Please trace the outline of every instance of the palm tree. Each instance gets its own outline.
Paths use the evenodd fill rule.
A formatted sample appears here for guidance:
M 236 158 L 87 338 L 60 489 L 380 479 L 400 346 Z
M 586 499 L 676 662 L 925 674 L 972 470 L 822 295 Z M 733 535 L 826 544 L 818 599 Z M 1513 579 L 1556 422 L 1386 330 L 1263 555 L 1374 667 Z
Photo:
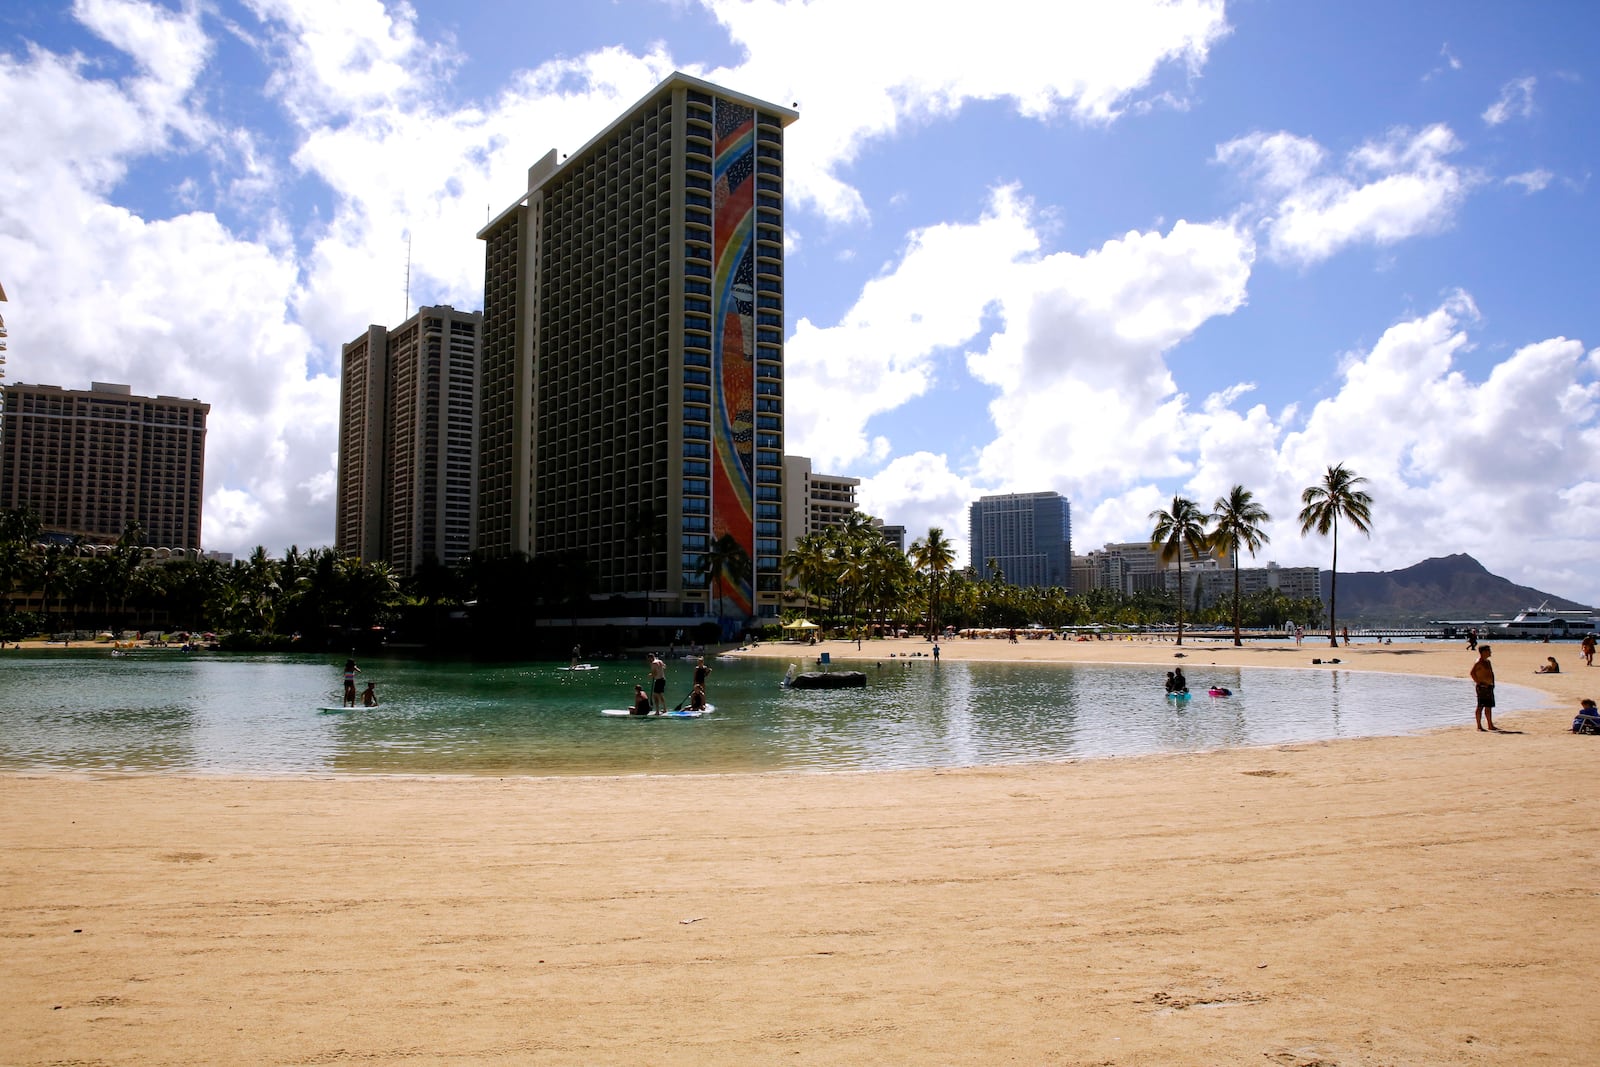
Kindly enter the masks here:
M 723 608 L 724 577 L 729 573 L 748 573 L 750 566 L 750 558 L 747 552 L 732 534 L 724 533 L 713 542 L 710 549 L 702 558 L 702 564 L 715 588 L 718 607 L 717 616 L 720 624 Z
M 902 602 L 910 566 L 904 554 L 894 545 L 880 535 L 868 542 L 864 554 L 866 572 L 865 590 L 869 609 L 869 621 L 875 618 L 880 627 L 886 623 L 892 603 Z
M 1332 570 L 1330 577 L 1329 621 L 1330 646 L 1338 647 L 1336 618 L 1337 542 L 1339 517 L 1344 517 L 1358 530 L 1370 537 L 1372 496 L 1356 487 L 1366 483 L 1367 479 L 1338 464 L 1328 468 L 1321 482 L 1305 489 L 1302 494 L 1303 507 L 1299 514 L 1302 536 L 1314 529 L 1321 536 L 1332 532 L 1333 542 Z
M 1177 644 L 1181 646 L 1183 639 L 1183 609 L 1184 591 L 1182 569 L 1182 560 L 1185 549 L 1197 559 L 1208 549 L 1208 536 L 1204 526 L 1208 518 L 1193 500 L 1175 495 L 1168 510 L 1153 510 L 1148 517 L 1155 523 L 1150 540 L 1150 548 L 1159 550 L 1159 560 L 1164 566 L 1176 559 L 1178 567 L 1177 628 Z
M 817 592 L 818 586 L 826 583 L 826 574 L 831 562 L 825 539 L 818 533 L 804 535 L 797 539 L 795 546 L 783 557 L 783 565 L 788 576 L 797 583 L 802 594 L 806 613 L 810 612 L 813 592 Z
M 1260 527 L 1272 518 L 1254 499 L 1252 492 L 1236 484 L 1227 495 L 1218 497 L 1213 506 L 1213 512 L 1209 517 L 1213 527 L 1211 543 L 1226 556 L 1232 557 L 1234 585 L 1232 612 L 1235 646 L 1241 646 L 1239 549 L 1243 548 L 1253 556 L 1270 538 Z
M 944 575 L 954 566 L 955 554 L 953 546 L 946 538 L 942 529 L 938 527 L 931 527 L 925 537 L 914 541 L 908 554 L 915 566 L 927 575 L 929 583 L 929 637 L 935 636 L 941 630 L 941 594 Z
M 9 614 L 12 589 L 25 590 L 36 582 L 38 569 L 35 561 L 36 546 L 40 533 L 40 519 L 31 509 L 20 508 L 0 512 L 0 593 Z

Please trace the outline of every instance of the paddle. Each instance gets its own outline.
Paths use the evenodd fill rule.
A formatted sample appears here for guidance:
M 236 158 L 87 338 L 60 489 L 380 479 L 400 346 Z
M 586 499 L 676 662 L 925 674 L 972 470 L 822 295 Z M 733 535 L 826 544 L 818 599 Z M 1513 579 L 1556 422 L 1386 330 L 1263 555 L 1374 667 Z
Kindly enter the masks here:
M 690 693 L 674 707 L 673 711 L 679 711 L 683 710 L 684 706 L 689 702 L 693 695 L 692 689 Z

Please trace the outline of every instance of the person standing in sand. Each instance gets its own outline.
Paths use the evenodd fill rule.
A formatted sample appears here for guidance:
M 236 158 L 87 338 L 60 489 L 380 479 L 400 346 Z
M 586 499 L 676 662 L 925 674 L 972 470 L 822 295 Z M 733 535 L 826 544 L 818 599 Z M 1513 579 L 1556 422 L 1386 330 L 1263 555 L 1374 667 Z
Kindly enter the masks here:
M 1495 705 L 1495 675 L 1490 661 L 1491 645 L 1480 645 L 1478 649 L 1479 657 L 1470 670 L 1470 677 L 1475 686 L 1476 695 L 1475 719 L 1479 731 L 1497 731 L 1492 720 L 1492 712 Z

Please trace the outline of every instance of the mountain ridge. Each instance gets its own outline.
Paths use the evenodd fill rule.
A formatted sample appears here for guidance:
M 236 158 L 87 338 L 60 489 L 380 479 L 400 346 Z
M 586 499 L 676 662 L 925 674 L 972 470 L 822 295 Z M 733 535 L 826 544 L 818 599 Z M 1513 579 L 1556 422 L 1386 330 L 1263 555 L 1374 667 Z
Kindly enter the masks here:
M 1516 583 L 1490 572 L 1470 554 L 1460 553 L 1433 557 L 1401 570 L 1342 572 L 1338 573 L 1337 606 L 1339 625 L 1414 625 L 1446 620 L 1476 620 L 1502 616 L 1508 619 L 1523 609 L 1545 605 L 1552 609 L 1583 610 L 1590 606 Z M 1327 593 L 1330 571 L 1322 572 L 1322 589 Z

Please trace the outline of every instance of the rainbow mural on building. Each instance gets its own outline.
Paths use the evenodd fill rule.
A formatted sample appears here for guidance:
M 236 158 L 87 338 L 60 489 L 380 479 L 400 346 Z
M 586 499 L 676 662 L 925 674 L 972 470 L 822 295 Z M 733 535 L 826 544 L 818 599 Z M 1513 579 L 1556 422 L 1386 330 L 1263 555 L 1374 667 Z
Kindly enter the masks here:
M 717 318 L 713 325 L 712 375 L 716 386 L 713 425 L 712 541 L 729 534 L 744 549 L 747 559 L 737 571 L 726 566 L 720 576 L 712 576 L 726 607 L 745 615 L 753 615 L 755 339 L 754 322 L 755 110 L 718 98 L 714 103 L 713 198 L 713 288 Z

